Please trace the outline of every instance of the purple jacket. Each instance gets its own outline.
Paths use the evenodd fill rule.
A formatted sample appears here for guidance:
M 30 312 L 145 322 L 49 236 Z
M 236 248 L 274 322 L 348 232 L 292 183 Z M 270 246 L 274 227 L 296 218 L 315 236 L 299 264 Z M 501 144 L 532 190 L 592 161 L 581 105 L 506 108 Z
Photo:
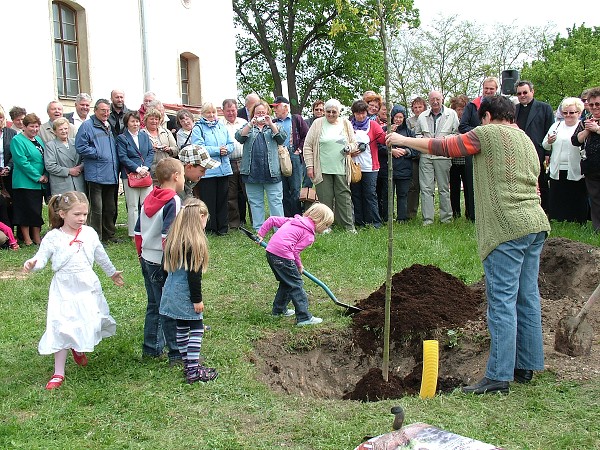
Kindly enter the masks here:
M 271 228 L 275 227 L 279 228 L 271 238 L 266 248 L 266 250 L 273 254 L 286 259 L 294 260 L 299 269 L 303 267 L 300 257 L 300 252 L 314 242 L 315 238 L 315 224 L 311 218 L 297 215 L 293 218 L 274 216 L 269 217 L 263 224 L 259 230 L 258 235 L 264 238 Z

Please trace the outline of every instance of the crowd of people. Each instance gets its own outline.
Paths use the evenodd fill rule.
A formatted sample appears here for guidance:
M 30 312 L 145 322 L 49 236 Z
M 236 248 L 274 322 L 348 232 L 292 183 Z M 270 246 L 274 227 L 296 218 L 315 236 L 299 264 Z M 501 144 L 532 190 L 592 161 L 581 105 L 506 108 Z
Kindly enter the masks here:
M 380 95 L 370 90 L 350 105 L 351 117 L 342 117 L 343 107 L 338 100 L 317 100 L 312 104 L 310 119 L 290 112 L 290 101 L 281 95 L 270 104 L 253 93 L 246 97 L 244 106 L 238 109 L 236 99 L 223 100 L 221 118 L 214 103 L 203 104 L 198 119 L 186 108 L 169 117 L 154 93 L 146 93 L 138 110 L 125 107 L 125 92 L 114 90 L 108 99 L 93 100 L 87 93 L 78 94 L 73 113 L 64 114 L 61 102 L 51 101 L 47 108 L 48 122 L 42 123 L 38 115 L 16 105 L 9 110 L 11 124 L 1 108 L 2 149 L 0 167 L 3 195 L 0 199 L 0 221 L 27 246 L 41 243 L 42 200 L 56 194 L 73 190 L 86 193 L 90 202 L 90 223 L 104 243 L 115 241 L 118 193 L 125 192 L 128 233 L 132 239 L 140 207 L 153 186 L 157 184 L 156 165 L 162 158 L 178 158 L 181 149 L 191 144 L 204 148 L 220 165 L 208 168 L 201 179 L 188 180 L 182 198 L 192 195 L 206 202 L 211 213 L 206 232 L 222 236 L 250 220 L 257 231 L 269 214 L 292 217 L 306 208 L 300 197 L 302 187 L 315 187 L 318 198 L 335 212 L 335 226 L 355 234 L 357 227 L 371 226 L 377 228 L 389 220 L 403 222 L 416 216 L 420 204 L 423 226 L 434 224 L 436 196 L 440 223 L 448 223 L 464 214 L 467 219 L 475 221 L 472 155 L 451 158 L 434 155 L 421 155 L 412 148 L 392 148 L 394 211 L 388 211 L 388 152 L 384 136 L 392 131 L 409 137 L 436 138 L 466 133 L 480 124 L 477 113 L 483 97 L 496 95 L 500 84 L 494 76 L 483 80 L 482 95 L 472 100 L 463 95 L 451 98 L 446 106 L 442 93 L 432 90 L 426 98 L 413 98 L 409 111 L 401 105 L 393 105 L 390 114 L 391 130 L 387 130 L 387 109 Z M 594 105 L 599 96 L 596 88 L 585 91 L 580 97 L 566 97 L 555 113 L 549 105 L 534 98 L 534 86 L 527 81 L 518 81 L 515 122 L 533 141 L 540 161 L 539 186 L 542 206 L 551 220 L 585 223 L 590 217 L 595 230 L 600 229 L 600 180 L 595 172 L 596 158 L 594 128 L 600 112 Z M 287 147 L 293 167 L 292 176 L 283 176 L 279 171 L 277 147 Z M 350 183 L 351 160 L 360 166 L 360 181 Z M 4 246 L 16 249 L 19 243 L 2 231 Z
M 112 90 L 110 98 L 95 101 L 86 93 L 77 95 L 74 112 L 64 116 L 61 102 L 48 103 L 48 122 L 18 106 L 10 109 L 11 127 L 0 106 L 0 180 L 0 237 L 4 245 L 16 251 L 19 247 L 13 227 L 25 246 L 42 245 L 36 255 L 25 263 L 25 270 L 41 269 L 50 258 L 58 266 L 50 297 L 74 288 L 62 273 L 76 269 L 94 285 L 98 280 L 88 272 L 95 259 L 119 286 L 124 282 L 99 244 L 119 241 L 115 234 L 120 186 L 126 199 L 128 236 L 135 242 L 148 297 L 142 353 L 145 357 L 160 358 L 166 346 L 171 364 L 182 364 L 188 382 L 213 380 L 217 370 L 200 365 L 198 357 L 203 334 L 201 276 L 208 262 L 205 233 L 221 236 L 245 224 L 247 215 L 260 239 L 272 228 L 279 228 L 267 249 L 267 259 L 280 286 L 273 305 L 273 315 L 296 315 L 298 326 L 321 323 L 308 312 L 299 253 L 319 233 L 331 232 L 331 225 L 354 234 L 359 226 L 379 228 L 387 221 L 403 222 L 416 216 L 420 200 L 423 226 L 434 224 L 437 192 L 440 223 L 448 223 L 461 216 L 461 190 L 464 194 L 465 216 L 476 224 L 478 248 L 486 276 L 491 349 L 485 378 L 463 390 L 474 393 L 508 392 L 508 381 L 529 382 L 535 370 L 544 369 L 537 275 L 540 253 L 550 227 L 548 219 L 585 223 L 590 216 L 594 229 L 600 231 L 600 86 L 563 100 L 555 113 L 547 103 L 535 100 L 532 82 L 520 81 L 516 83 L 517 103 L 498 95 L 499 83 L 495 76 L 484 79 L 482 95 L 472 100 L 458 95 L 446 106 L 441 92 L 431 91 L 426 99 L 417 96 L 411 103 L 412 117 L 402 105 L 392 106 L 388 130 L 387 110 L 380 95 L 370 91 L 352 103 L 350 119 L 342 118 L 343 105 L 336 99 L 314 101 L 310 120 L 291 113 L 289 99 L 279 96 L 270 104 L 254 93 L 247 96 L 241 109 L 233 98 L 222 101 L 222 118 L 215 104 L 203 103 L 198 120 L 185 108 L 170 119 L 154 93 L 147 92 L 138 111 L 126 108 L 123 91 Z M 48 330 L 40 345 L 40 352 L 55 354 L 55 373 L 46 388 L 53 389 L 62 385 L 68 348 L 79 365 L 86 365 L 85 355 L 101 338 L 114 334 L 114 323 L 101 292 L 94 291 L 96 334 L 81 334 L 63 342 Z M 314 187 L 318 198 L 317 209 L 301 202 L 301 187 Z M 52 228 L 42 242 L 42 201 L 48 201 Z M 279 160 L 282 147 L 289 155 L 293 174 L 284 177 Z M 48 329 L 60 328 L 62 318 L 49 302 Z M 390 211 L 387 199 L 390 188 L 396 197 L 395 208 Z M 389 187 L 387 175 L 390 164 L 394 183 Z M 296 309 L 286 309 L 290 300 Z

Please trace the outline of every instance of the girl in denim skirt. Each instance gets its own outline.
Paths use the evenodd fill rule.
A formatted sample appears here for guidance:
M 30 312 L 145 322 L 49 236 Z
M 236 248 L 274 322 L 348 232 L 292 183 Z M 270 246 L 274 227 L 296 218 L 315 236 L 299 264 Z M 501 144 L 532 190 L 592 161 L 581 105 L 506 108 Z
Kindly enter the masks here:
M 298 326 L 321 324 L 322 319 L 311 315 L 308 310 L 308 297 L 304 290 L 302 277 L 303 267 L 300 257 L 300 252 L 314 242 L 316 233 L 322 233 L 332 225 L 334 218 L 333 211 L 323 203 L 316 203 L 305 212 L 303 216 L 297 215 L 293 218 L 270 216 L 258 230 L 259 244 L 272 227 L 278 228 L 266 247 L 267 260 L 276 278 L 280 283 L 273 303 L 272 314 L 276 316 L 282 315 L 291 316 L 295 314 Z M 286 309 L 290 299 L 296 310 Z
M 206 382 L 216 379 L 218 375 L 215 369 L 201 366 L 199 360 L 204 331 L 203 316 L 204 306 L 201 287 L 202 273 L 206 271 L 209 259 L 207 239 L 204 230 L 209 217 L 207 205 L 198 199 L 190 198 L 185 202 L 171 227 L 164 247 L 164 268 L 168 273 L 164 287 L 159 312 L 176 320 L 178 345 L 184 364 L 184 374 L 189 384 L 199 381 Z

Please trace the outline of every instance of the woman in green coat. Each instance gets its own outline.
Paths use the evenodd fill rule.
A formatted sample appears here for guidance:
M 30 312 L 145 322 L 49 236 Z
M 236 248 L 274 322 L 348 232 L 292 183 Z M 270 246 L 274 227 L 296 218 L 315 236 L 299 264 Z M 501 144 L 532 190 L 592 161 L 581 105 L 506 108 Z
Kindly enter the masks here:
M 20 227 L 25 245 L 39 244 L 41 240 L 40 231 L 44 222 L 42 216 L 42 204 L 45 185 L 48 181 L 43 159 L 44 147 L 42 141 L 37 135 L 40 129 L 41 121 L 37 115 L 30 113 L 23 118 L 24 128 L 23 132 L 12 139 L 10 147 L 14 163 L 12 180 L 13 184 L 13 223 Z

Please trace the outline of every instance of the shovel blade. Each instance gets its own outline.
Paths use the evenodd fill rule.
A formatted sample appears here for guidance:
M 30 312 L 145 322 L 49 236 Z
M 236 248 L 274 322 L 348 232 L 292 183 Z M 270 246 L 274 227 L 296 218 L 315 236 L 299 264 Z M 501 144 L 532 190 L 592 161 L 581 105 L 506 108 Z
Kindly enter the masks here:
M 572 356 L 579 356 L 590 355 L 593 339 L 593 330 L 591 326 L 585 319 L 581 320 L 571 316 L 567 316 L 559 320 L 555 333 L 555 343 L 554 347 L 556 351 Z

